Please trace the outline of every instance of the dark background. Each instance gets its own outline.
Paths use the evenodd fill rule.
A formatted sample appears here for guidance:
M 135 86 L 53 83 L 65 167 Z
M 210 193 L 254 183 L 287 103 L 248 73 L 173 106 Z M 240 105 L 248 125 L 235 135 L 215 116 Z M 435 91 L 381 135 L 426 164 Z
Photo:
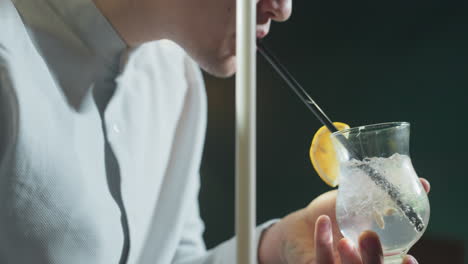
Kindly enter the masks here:
M 467 185 L 468 141 L 466 137 L 468 130 L 467 110 L 468 104 L 468 3 L 463 1 L 441 0 L 352 1 L 346 0 L 314 1 L 295 1 L 293 15 L 288 22 L 280 24 L 275 23 L 266 42 L 283 62 L 334 121 L 342 121 L 353 126 L 390 121 L 407 121 L 411 123 L 411 153 L 414 166 L 419 175 L 430 180 L 433 188 L 430 194 L 431 212 L 430 224 L 424 236 L 413 252 L 423 263 L 462 263 L 468 235 L 468 216 L 465 190 Z M 321 125 L 308 110 L 284 84 L 263 59 L 258 58 L 258 136 L 258 188 L 257 215 L 258 223 L 283 216 L 305 206 L 315 197 L 330 189 L 318 177 L 310 164 L 308 153 L 312 136 Z M 234 232 L 234 79 L 218 79 L 205 75 L 209 100 L 209 120 L 206 145 L 201 173 L 202 185 L 200 196 L 202 216 L 207 226 L 205 239 L 209 248 L 231 237 Z M 453 262 L 438 260 L 434 258 L 453 255 Z

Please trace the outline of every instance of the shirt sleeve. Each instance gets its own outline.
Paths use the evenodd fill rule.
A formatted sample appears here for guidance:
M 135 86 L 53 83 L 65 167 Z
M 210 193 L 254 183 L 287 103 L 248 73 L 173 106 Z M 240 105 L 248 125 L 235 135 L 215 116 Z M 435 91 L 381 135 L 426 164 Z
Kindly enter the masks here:
M 197 195 L 190 200 L 190 204 L 187 210 L 187 215 L 181 240 L 177 249 L 173 264 L 236 264 L 236 238 L 234 237 L 227 241 L 208 251 L 206 250 L 202 235 L 204 231 L 204 225 L 199 213 L 198 190 Z M 276 220 L 271 220 L 257 227 L 255 233 L 255 238 L 257 247 L 258 249 L 259 240 L 263 231 L 279 220 L 275 219 Z M 197 181 L 197 190 L 199 189 L 199 178 Z

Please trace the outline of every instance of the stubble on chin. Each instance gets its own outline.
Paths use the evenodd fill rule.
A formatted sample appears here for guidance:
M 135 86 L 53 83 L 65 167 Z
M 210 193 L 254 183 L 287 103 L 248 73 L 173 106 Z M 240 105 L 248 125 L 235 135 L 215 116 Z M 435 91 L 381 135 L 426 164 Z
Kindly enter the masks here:
M 220 67 L 222 70 L 222 74 L 218 77 L 223 77 L 225 78 L 233 76 L 236 72 L 236 38 L 234 33 L 228 40 L 225 47 L 226 47 L 226 51 L 219 61 Z
M 201 67 L 206 71 L 214 76 L 222 78 L 226 78 L 230 77 L 235 74 L 236 70 L 236 55 L 235 40 L 230 39 L 232 40 L 224 43 L 223 47 L 224 47 L 221 51 L 217 53 L 217 56 L 212 56 L 215 54 L 208 54 L 212 57 L 210 61 L 206 67 Z
M 228 78 L 234 75 L 236 71 L 236 57 L 232 55 L 229 57 L 225 58 L 221 60 L 216 60 L 216 62 L 210 63 L 207 65 L 200 64 L 202 65 L 200 65 L 203 70 L 212 75 L 219 78 Z

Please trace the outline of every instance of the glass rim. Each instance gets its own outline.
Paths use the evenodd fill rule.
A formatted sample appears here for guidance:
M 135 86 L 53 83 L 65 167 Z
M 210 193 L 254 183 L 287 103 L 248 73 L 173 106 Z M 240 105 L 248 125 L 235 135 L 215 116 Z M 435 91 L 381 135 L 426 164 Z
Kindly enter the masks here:
M 340 134 L 342 135 L 343 134 L 356 132 L 363 133 L 373 132 L 379 130 L 379 131 L 388 129 L 401 128 L 409 127 L 411 123 L 404 121 L 399 121 L 395 122 L 388 122 L 373 124 L 354 127 L 334 132 L 330 136 L 335 137 Z

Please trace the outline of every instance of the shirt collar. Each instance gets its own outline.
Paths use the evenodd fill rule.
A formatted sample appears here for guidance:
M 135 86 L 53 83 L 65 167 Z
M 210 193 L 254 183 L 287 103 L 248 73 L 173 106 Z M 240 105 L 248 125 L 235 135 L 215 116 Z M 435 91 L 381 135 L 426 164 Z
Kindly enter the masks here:
M 90 53 L 105 64 L 114 66 L 119 65 L 122 55 L 127 48 L 126 44 L 111 25 L 109 21 L 104 17 L 95 5 L 92 0 L 43 0 L 49 3 L 54 10 L 78 37 L 82 40 L 84 45 L 88 48 Z
M 130 50 L 109 22 L 94 4 L 92 0 L 13 0 L 21 15 L 31 37 L 40 54 L 44 59 L 52 75 L 59 85 L 70 106 L 77 110 L 81 108 L 84 99 L 91 91 L 115 89 L 115 78 L 122 72 L 126 55 Z M 104 83 L 107 85 L 99 85 Z

